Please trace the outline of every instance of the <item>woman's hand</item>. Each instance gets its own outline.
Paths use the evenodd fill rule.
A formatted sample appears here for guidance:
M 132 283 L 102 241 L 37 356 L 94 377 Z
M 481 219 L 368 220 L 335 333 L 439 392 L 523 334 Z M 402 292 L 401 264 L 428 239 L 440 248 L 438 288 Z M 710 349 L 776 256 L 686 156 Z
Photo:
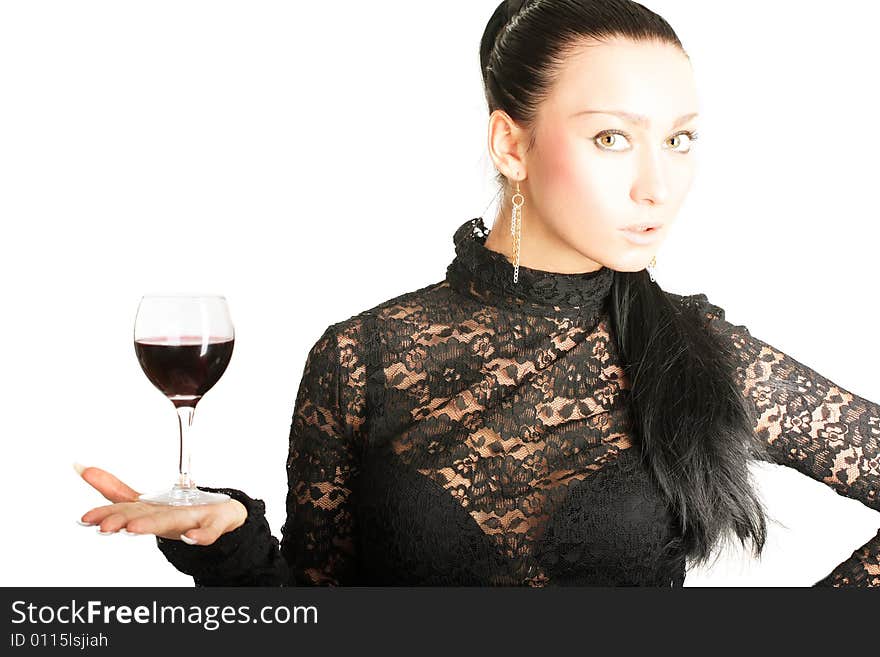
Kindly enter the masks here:
M 131 534 L 152 534 L 167 539 L 182 540 L 190 544 L 211 545 L 223 534 L 234 530 L 243 524 L 247 516 L 246 507 L 234 498 L 222 503 L 187 506 L 163 506 L 137 501 L 139 493 L 108 472 L 96 467 L 86 467 L 80 470 L 81 466 L 76 469 L 82 478 L 114 504 L 92 508 L 81 517 L 80 524 L 98 526 L 99 532 L 106 535 L 121 530 Z

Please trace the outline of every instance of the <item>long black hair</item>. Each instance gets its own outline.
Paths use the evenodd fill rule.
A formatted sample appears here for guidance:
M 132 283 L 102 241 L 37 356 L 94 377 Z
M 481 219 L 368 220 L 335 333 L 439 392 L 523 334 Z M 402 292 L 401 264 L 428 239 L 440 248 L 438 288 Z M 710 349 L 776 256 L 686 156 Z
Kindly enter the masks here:
M 680 547 L 693 565 L 706 562 L 715 547 L 735 533 L 743 546 L 750 537 L 755 557 L 761 555 L 766 537 L 766 511 L 752 483 L 748 467 L 749 457 L 770 460 L 755 435 L 754 423 L 737 384 L 736 358 L 731 346 L 709 329 L 708 305 L 681 303 L 681 296 L 661 290 L 644 269 L 636 272 L 615 272 L 609 299 L 610 322 L 631 387 L 633 429 L 643 459 L 678 518 L 681 531 Z M 527 148 L 534 146 L 534 121 L 566 56 L 586 40 L 601 42 L 613 38 L 673 45 L 687 56 L 675 32 L 663 18 L 633 0 L 516 0 L 499 4 L 487 25 L 480 44 L 480 62 L 489 113 L 501 108 L 532 136 Z M 499 172 L 498 181 L 505 195 L 510 192 L 505 176 Z

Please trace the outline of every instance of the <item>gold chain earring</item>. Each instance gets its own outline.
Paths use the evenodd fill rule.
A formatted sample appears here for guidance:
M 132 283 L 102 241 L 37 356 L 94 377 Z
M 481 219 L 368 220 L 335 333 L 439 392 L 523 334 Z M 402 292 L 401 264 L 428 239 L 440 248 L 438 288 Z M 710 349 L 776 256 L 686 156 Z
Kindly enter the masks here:
M 521 229 L 522 215 L 521 209 L 524 204 L 524 197 L 520 190 L 519 180 L 516 184 L 516 191 L 512 198 L 512 207 L 510 225 L 510 230 L 513 237 L 515 257 L 514 268 L 514 283 L 518 283 L 518 276 L 520 261 Z
M 648 264 L 646 268 L 648 271 L 651 281 L 654 282 L 655 280 L 654 273 L 654 269 L 656 266 L 656 256 L 652 256 L 651 260 Z

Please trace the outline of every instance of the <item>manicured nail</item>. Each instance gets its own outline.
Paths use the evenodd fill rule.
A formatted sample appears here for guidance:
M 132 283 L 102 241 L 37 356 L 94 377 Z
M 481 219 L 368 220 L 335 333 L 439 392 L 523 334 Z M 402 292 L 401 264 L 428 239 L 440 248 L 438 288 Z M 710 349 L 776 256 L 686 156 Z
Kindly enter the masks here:
M 119 529 L 119 533 L 121 533 L 128 536 L 140 536 L 140 534 L 134 533 L 129 531 L 125 528 Z
M 77 474 L 81 476 L 86 466 L 83 465 L 77 462 L 73 462 L 73 467 L 77 473 Z
M 198 543 L 197 541 L 188 537 L 181 533 L 180 538 L 181 540 L 190 545 L 194 545 Z
M 77 519 L 77 523 L 82 526 L 94 526 L 94 523 L 85 522 L 81 521 L 83 520 Z
M 103 536 L 115 534 L 117 532 L 111 532 L 113 531 L 107 532 L 105 532 L 100 529 L 100 524 L 98 527 L 97 533 L 100 535 L 105 535 Z

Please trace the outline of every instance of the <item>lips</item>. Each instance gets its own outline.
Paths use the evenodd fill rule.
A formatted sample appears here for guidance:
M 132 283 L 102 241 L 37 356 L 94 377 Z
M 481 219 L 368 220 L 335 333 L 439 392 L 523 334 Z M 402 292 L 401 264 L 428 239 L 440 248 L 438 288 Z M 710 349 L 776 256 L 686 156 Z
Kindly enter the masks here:
M 631 227 L 621 229 L 622 234 L 628 242 L 638 245 L 647 245 L 656 242 L 660 237 L 662 233 L 662 224 L 656 223 L 646 223 L 644 224 L 636 224 Z
M 645 222 L 643 223 L 634 224 L 624 227 L 623 230 L 626 230 L 638 232 L 643 232 L 647 230 L 659 228 L 662 224 L 658 222 Z

